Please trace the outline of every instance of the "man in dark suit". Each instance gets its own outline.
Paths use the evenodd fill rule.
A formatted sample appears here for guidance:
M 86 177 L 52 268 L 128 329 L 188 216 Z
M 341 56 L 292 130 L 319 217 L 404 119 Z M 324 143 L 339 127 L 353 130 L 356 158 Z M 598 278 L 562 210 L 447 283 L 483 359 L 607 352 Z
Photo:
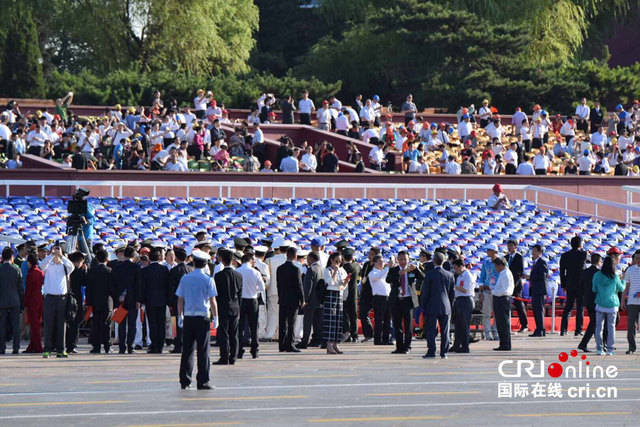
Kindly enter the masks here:
M 598 128 L 602 125 L 604 117 L 604 113 L 600 107 L 600 102 L 595 101 L 594 107 L 590 111 L 589 117 L 590 127 L 590 133 L 594 133 L 598 132 Z
M 301 270 L 294 264 L 297 256 L 297 248 L 293 247 L 289 247 L 286 253 L 287 261 L 277 268 L 276 274 L 279 308 L 279 348 L 280 352 L 300 352 L 300 350 L 293 345 L 293 333 L 294 323 L 298 310 L 305 302 L 304 297 Z
M 233 269 L 231 265 L 233 260 L 234 254 L 232 251 L 226 249 L 218 251 L 218 256 L 224 267 L 221 271 L 214 275 L 214 279 L 217 289 L 218 294 L 216 298 L 219 315 L 219 326 L 217 330 L 217 339 L 220 350 L 220 359 L 213 363 L 217 365 L 234 365 L 237 358 L 239 342 L 238 330 L 240 311 L 240 304 L 242 300 L 242 275 Z
M 315 347 L 321 345 L 323 329 L 323 303 L 320 292 L 319 285 L 320 280 L 322 280 L 324 271 L 323 267 L 319 263 L 319 257 L 317 252 L 310 252 L 307 256 L 307 261 L 308 267 L 303 280 L 303 288 L 305 304 L 303 308 L 304 315 L 303 322 L 303 336 L 300 344 L 296 347 L 303 350 L 309 346 Z M 313 335 L 310 334 L 313 328 Z
M 530 273 L 527 277 L 530 283 L 530 288 L 529 292 L 532 302 L 532 306 L 536 327 L 535 332 L 528 336 L 533 337 L 541 337 L 546 335 L 544 320 L 544 309 L 547 292 L 548 272 L 548 266 L 546 260 L 542 259 L 543 249 L 540 244 L 535 244 L 532 248 L 532 265 Z
M 411 352 L 411 344 L 413 333 L 413 310 L 417 305 L 416 284 L 423 281 L 425 276 L 415 265 L 409 264 L 409 254 L 405 251 L 398 252 L 398 265 L 391 268 L 388 273 L 386 280 L 391 286 L 389 301 L 393 322 L 396 341 L 396 349 L 391 353 L 396 354 L 405 354 Z
M 583 302 L 584 306 L 587 310 L 589 317 L 589 324 L 579 345 L 577 347 L 586 353 L 591 351 L 587 347 L 590 340 L 593 336 L 595 331 L 596 319 L 595 299 L 596 295 L 593 291 L 592 284 L 595 273 L 599 271 L 602 263 L 602 256 L 599 254 L 592 254 L 591 259 L 591 265 L 582 271 L 580 281 L 583 288 Z
M 100 250 L 95 254 L 98 265 L 89 270 L 87 275 L 86 300 L 87 306 L 91 306 L 93 311 L 93 315 L 91 331 L 89 340 L 93 347 L 90 353 L 100 353 L 100 346 L 104 346 L 105 353 L 110 353 L 110 332 L 111 318 L 114 306 L 113 302 L 117 297 L 114 278 L 112 274 L 112 270 L 106 265 L 108 258 L 108 253 L 104 250 Z
M 528 331 L 528 321 L 526 313 L 526 306 L 523 300 L 523 284 L 522 277 L 524 273 L 524 263 L 522 255 L 517 251 L 518 243 L 516 239 L 510 239 L 507 243 L 508 253 L 505 257 L 514 279 L 514 284 L 513 305 L 514 305 L 518 315 L 521 327 L 519 331 L 521 333 Z
M 359 306 L 359 316 L 362 327 L 364 342 L 372 340 L 374 335 L 372 325 L 368 315 L 373 309 L 373 298 L 372 289 L 368 277 L 369 273 L 373 270 L 374 266 L 373 262 L 373 258 L 381 253 L 379 247 L 372 247 L 368 254 L 368 260 L 363 265 L 361 272 L 361 284 Z
M 421 305 L 425 318 L 425 334 L 427 339 L 428 351 L 422 358 L 434 358 L 436 350 L 436 343 L 435 339 L 438 331 L 438 324 L 440 328 L 441 340 L 440 354 L 441 358 L 447 358 L 447 354 L 449 347 L 449 326 L 451 314 L 451 305 L 454 298 L 454 292 L 455 282 L 453 274 L 443 269 L 442 266 L 445 260 L 445 255 L 440 252 L 435 252 L 433 259 L 435 269 L 426 273 L 422 288 L 421 301 Z
M 133 261 L 136 254 L 134 247 L 129 246 L 125 248 L 123 255 L 125 260 L 113 267 L 112 272 L 119 304 L 127 310 L 127 315 L 123 321 L 118 325 L 119 347 L 119 353 L 124 354 L 126 350 L 130 354 L 135 353 L 134 344 L 136 332 L 136 321 L 141 304 L 142 298 L 142 276 L 141 267 Z
M 20 347 L 20 325 L 19 321 L 21 308 L 23 304 L 24 292 L 22 284 L 22 275 L 20 269 L 13 264 L 14 258 L 13 250 L 9 247 L 5 247 L 2 252 L 2 264 L 0 267 L 0 354 L 5 354 L 5 334 L 7 331 L 7 320 L 11 326 L 13 341 L 13 354 L 18 354 Z
M 193 267 L 186 265 L 187 254 L 185 249 L 181 248 L 174 248 L 174 254 L 178 264 L 169 271 L 169 304 L 172 314 L 176 319 L 176 337 L 174 341 L 174 347 L 171 353 L 182 353 L 182 328 L 178 324 L 178 298 L 175 294 L 180 283 L 181 278 L 185 275 L 193 271 Z
M 166 332 L 166 310 L 169 288 L 168 283 L 169 271 L 167 267 L 159 263 L 162 252 L 162 248 L 153 248 L 149 254 L 150 264 L 142 270 L 143 299 L 145 306 L 149 327 L 149 336 L 151 340 L 151 344 L 148 353 L 153 354 L 161 354 L 163 349 Z
M 352 248 L 345 248 L 342 252 L 345 261 L 342 267 L 350 277 L 347 290 L 348 293 L 343 305 L 343 330 L 346 337 L 344 341 L 358 342 L 357 302 L 357 283 L 361 268 L 357 262 L 355 262 L 353 258 L 355 250 Z
M 560 331 L 560 335 L 567 334 L 568 320 L 575 302 L 576 308 L 576 322 L 575 335 L 581 335 L 583 323 L 583 291 L 580 279 L 582 271 L 584 268 L 587 256 L 586 252 L 582 248 L 582 239 L 578 236 L 574 236 L 571 240 L 571 250 L 562 254 L 560 260 L 560 279 L 561 287 L 565 290 L 567 298 L 563 313 Z

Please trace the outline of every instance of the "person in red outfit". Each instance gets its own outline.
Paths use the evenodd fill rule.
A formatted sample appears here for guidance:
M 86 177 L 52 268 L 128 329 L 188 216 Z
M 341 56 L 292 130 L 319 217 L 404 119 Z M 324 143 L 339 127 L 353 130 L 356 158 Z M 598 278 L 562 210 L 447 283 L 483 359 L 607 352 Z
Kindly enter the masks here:
M 43 311 L 43 301 L 42 288 L 44 281 L 44 273 L 38 266 L 38 256 L 34 253 L 30 253 L 27 257 L 27 261 L 29 269 L 26 279 L 26 288 L 24 300 L 24 306 L 27 311 L 28 319 L 31 329 L 31 333 L 30 342 L 25 352 L 28 353 L 43 353 L 41 337 L 41 330 Z

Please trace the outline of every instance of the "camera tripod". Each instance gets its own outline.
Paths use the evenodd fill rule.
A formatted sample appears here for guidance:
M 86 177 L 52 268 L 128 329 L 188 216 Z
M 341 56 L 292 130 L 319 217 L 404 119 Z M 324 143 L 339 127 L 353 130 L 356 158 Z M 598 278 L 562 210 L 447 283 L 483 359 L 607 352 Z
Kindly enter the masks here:
M 71 217 L 67 220 L 67 230 L 68 236 L 66 242 L 66 251 L 68 255 L 78 250 L 86 254 L 86 259 L 87 265 L 91 263 L 93 257 L 85 236 L 81 225 Z

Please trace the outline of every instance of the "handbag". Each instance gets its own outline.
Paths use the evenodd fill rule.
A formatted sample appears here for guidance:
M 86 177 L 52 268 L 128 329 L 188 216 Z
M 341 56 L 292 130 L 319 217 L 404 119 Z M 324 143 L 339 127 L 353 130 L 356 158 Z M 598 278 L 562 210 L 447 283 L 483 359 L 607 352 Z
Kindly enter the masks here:
M 67 284 L 67 292 L 65 296 L 65 319 L 67 323 L 72 323 L 76 320 L 77 316 L 78 308 L 78 303 L 73 295 L 70 291 L 69 281 L 69 277 L 67 269 L 63 263 L 63 267 L 65 272 L 65 277 Z
M 127 311 L 121 304 L 114 312 L 112 318 L 113 321 L 119 324 L 123 322 L 126 317 L 128 313 L 128 309 Z

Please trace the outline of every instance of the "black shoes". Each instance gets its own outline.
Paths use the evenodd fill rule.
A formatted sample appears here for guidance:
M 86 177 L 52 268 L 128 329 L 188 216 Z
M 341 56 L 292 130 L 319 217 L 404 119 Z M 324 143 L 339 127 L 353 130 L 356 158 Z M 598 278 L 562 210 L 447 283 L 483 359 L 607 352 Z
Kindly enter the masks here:
M 299 353 L 301 352 L 301 350 L 295 346 L 291 346 L 290 348 L 285 350 L 286 352 L 290 352 Z
M 227 361 L 221 360 L 221 359 L 217 361 L 212 363 L 214 365 L 229 365 L 229 362 Z
M 197 386 L 197 390 L 212 390 L 215 388 L 214 386 L 209 384 L 210 383 L 205 383 Z
M 422 356 L 423 359 L 434 358 L 436 357 L 435 354 L 430 354 L 428 353 Z
M 391 354 L 406 354 L 407 352 L 403 350 L 397 349 L 393 351 L 392 350 Z
M 100 348 L 93 348 L 93 349 L 89 351 L 89 353 L 94 354 L 99 354 L 101 352 Z
M 593 351 L 589 350 L 586 346 L 578 346 L 577 348 L 581 350 L 585 353 L 588 353 Z
M 499 347 L 492 349 L 495 351 L 511 351 L 511 349 L 510 349 Z

